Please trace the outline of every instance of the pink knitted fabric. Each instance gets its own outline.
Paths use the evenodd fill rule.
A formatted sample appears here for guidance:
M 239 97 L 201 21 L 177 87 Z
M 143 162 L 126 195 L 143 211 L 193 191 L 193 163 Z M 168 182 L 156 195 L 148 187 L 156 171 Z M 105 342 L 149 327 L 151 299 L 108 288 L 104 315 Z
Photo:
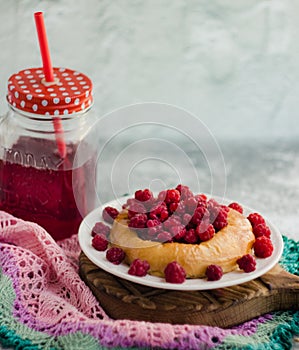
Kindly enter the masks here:
M 258 324 L 265 322 L 272 316 L 263 317 L 247 323 L 242 327 L 227 330 L 203 326 L 179 325 L 121 320 L 113 320 L 108 317 L 91 292 L 78 275 L 78 260 L 80 249 L 76 235 L 59 243 L 55 242 L 49 234 L 37 224 L 26 222 L 0 211 L 0 272 L 9 277 L 13 282 L 13 287 L 16 297 L 13 303 L 13 318 L 35 331 L 42 332 L 49 337 L 49 342 L 64 335 L 80 332 L 94 338 L 102 346 L 113 347 L 124 347 L 135 346 L 139 347 L 178 348 L 211 348 L 220 343 L 224 338 L 235 334 L 242 335 L 249 335 L 254 333 Z

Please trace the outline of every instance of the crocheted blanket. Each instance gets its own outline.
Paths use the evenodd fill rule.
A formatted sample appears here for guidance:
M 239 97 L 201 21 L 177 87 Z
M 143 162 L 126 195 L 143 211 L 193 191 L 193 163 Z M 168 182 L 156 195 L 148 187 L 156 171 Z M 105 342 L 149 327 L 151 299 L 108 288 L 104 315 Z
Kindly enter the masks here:
M 45 230 L 35 224 L 23 221 L 0 211 L 0 343 L 4 346 L 19 349 L 111 349 L 131 348 L 146 349 L 150 348 L 169 349 L 290 349 L 293 336 L 299 333 L 299 311 L 278 312 L 264 315 L 236 327 L 229 329 L 196 325 L 178 325 L 122 320 L 114 320 L 108 317 L 91 292 L 78 275 L 78 259 L 80 248 L 76 235 L 57 244 Z M 284 237 L 285 248 L 281 262 L 285 269 L 294 274 L 299 274 L 299 243 Z

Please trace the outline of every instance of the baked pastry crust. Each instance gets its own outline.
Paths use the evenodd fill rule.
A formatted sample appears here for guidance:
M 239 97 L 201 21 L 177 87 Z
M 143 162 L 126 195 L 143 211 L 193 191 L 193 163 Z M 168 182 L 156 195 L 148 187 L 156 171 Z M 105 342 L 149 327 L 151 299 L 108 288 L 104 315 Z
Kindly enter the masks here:
M 135 259 L 147 260 L 150 265 L 149 273 L 153 275 L 164 277 L 164 270 L 169 262 L 176 261 L 185 269 L 187 278 L 200 278 L 205 277 L 205 272 L 207 267 L 212 264 L 218 265 L 222 267 L 224 273 L 230 272 L 237 268 L 236 260 L 244 255 L 250 253 L 255 239 L 250 222 L 240 213 L 230 208 L 228 215 L 228 225 L 224 228 L 215 234 L 213 238 L 199 244 L 188 244 L 175 242 L 165 243 L 155 242 L 139 238 L 136 232 L 132 230 L 128 227 L 128 222 L 127 211 L 122 211 L 115 220 L 110 233 L 110 237 L 111 245 L 120 247 L 125 251 L 126 255 L 125 262 L 129 264 Z

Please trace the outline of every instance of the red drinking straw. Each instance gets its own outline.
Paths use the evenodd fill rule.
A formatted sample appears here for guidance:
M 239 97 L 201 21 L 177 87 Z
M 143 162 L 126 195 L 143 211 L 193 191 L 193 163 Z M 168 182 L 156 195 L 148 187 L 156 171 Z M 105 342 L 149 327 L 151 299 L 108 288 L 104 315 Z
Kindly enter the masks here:
M 43 12 L 35 12 L 34 15 L 35 21 L 38 37 L 40 49 L 43 65 L 43 69 L 45 76 L 45 82 L 54 82 L 54 77 L 50 54 L 46 32 L 45 24 L 44 21 Z M 62 158 L 65 158 L 66 154 L 66 145 L 64 139 L 64 134 L 62 125 L 61 120 L 58 116 L 53 119 L 53 124 L 55 133 L 57 146 L 59 153 Z
M 53 71 L 48 43 L 46 32 L 45 24 L 44 21 L 43 12 L 37 12 L 34 14 L 37 31 L 40 49 L 42 59 L 43 63 L 43 69 L 45 76 L 46 83 L 47 82 L 54 82 L 54 78 Z

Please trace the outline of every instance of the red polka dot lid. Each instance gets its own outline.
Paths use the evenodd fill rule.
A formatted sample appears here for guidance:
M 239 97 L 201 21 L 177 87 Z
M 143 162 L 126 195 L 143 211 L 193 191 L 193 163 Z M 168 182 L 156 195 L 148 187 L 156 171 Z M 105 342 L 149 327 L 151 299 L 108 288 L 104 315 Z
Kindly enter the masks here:
M 21 71 L 9 77 L 7 98 L 8 102 L 12 107 L 26 112 L 43 115 L 66 115 L 84 111 L 90 107 L 93 101 L 92 92 L 92 82 L 87 76 L 79 72 L 65 68 L 53 68 L 55 81 L 50 83 L 46 82 L 42 68 L 29 68 Z

